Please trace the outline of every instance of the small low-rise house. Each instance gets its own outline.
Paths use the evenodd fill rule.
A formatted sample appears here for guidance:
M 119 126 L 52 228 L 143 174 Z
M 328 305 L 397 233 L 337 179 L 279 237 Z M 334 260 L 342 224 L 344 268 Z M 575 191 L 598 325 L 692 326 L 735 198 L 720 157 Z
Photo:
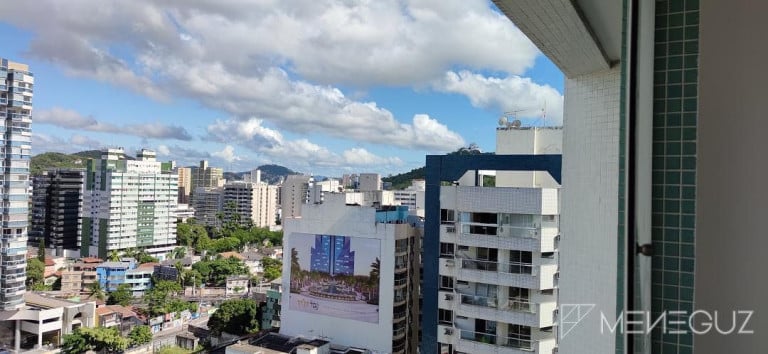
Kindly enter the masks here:
M 101 286 L 105 291 L 110 292 L 117 290 L 118 286 L 125 282 L 125 275 L 128 270 L 135 268 L 135 261 L 132 259 L 125 259 L 119 262 L 111 261 L 102 263 L 97 266 L 96 270 L 99 278 L 99 282 Z
M 246 275 L 236 275 L 227 277 L 226 286 L 226 295 L 229 296 L 243 295 L 249 293 L 250 277 Z
M 127 307 L 119 305 L 102 305 L 97 308 L 96 311 L 99 327 L 116 327 L 123 335 L 127 335 L 134 326 L 143 324 L 134 311 Z
M 125 284 L 129 285 L 133 296 L 138 297 L 143 296 L 146 291 L 152 288 L 152 278 L 155 266 L 159 266 L 159 263 L 146 263 L 138 266 L 137 268 L 128 270 L 125 273 Z
M 98 275 L 96 271 L 96 264 L 91 264 L 75 263 L 68 268 L 70 269 L 61 271 L 61 291 L 67 294 L 76 295 L 89 291 L 93 283 L 98 282 Z
M 251 274 L 259 274 L 265 272 L 261 261 L 265 256 L 259 252 L 255 251 L 242 252 L 243 260 L 244 264 L 248 267 Z
M 183 269 L 190 269 L 193 264 L 200 261 L 203 257 L 196 255 L 191 256 L 187 256 L 180 259 L 168 259 L 161 261 L 160 265 L 166 266 L 170 266 L 175 267 L 177 263 L 181 264 Z

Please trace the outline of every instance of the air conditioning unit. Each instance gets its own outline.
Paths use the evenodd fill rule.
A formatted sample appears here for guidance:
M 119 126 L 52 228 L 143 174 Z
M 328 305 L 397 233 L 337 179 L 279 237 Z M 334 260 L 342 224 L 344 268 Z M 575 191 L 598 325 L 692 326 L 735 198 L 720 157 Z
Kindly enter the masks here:
M 452 300 L 454 299 L 454 295 L 452 294 L 445 294 L 445 300 Z
M 446 266 L 451 267 L 455 266 L 455 260 L 451 259 L 447 259 L 449 260 L 446 260 Z
M 444 334 L 447 335 L 452 335 L 453 333 L 453 328 L 445 328 L 444 330 Z

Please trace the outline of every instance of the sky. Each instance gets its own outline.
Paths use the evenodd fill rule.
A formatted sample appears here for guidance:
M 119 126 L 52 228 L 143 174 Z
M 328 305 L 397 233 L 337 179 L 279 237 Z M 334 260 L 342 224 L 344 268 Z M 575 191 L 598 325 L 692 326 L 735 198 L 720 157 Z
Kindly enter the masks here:
M 425 154 L 443 154 L 475 142 L 484 151 L 495 150 L 495 128 L 502 113 L 515 110 L 524 124 L 562 125 L 564 75 L 488 0 L 231 0 L 130 0 L 40 0 L 0 2 L 0 57 L 28 64 L 34 75 L 33 154 L 50 151 L 71 152 L 108 147 L 123 147 L 129 155 L 143 147 L 156 150 L 160 160 L 175 160 L 179 166 L 192 165 L 203 159 L 228 171 L 246 171 L 271 162 L 302 172 L 330 176 L 359 172 L 400 173 L 424 165 Z

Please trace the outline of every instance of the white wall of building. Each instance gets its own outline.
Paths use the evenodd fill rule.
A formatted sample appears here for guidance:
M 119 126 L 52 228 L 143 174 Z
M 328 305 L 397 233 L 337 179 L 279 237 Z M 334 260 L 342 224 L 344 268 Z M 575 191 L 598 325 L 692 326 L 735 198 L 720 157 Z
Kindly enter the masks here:
M 559 127 L 525 127 L 523 128 L 500 128 L 496 130 L 496 154 L 502 155 L 509 154 L 562 154 L 563 129 Z M 514 171 L 497 171 L 496 187 L 533 187 L 552 188 L 560 185 L 545 171 L 526 172 Z
M 617 243 L 618 211 L 619 111 L 620 67 L 584 76 L 566 79 L 564 143 L 562 206 L 561 224 L 559 298 L 561 304 L 596 304 L 590 316 L 560 339 L 559 348 L 562 353 L 586 354 L 614 352 L 616 343 L 614 334 L 600 332 L 599 322 L 601 310 L 607 318 L 616 319 L 617 281 Z
M 348 236 L 380 240 L 381 252 L 381 261 L 379 319 L 378 324 L 313 314 L 296 310 L 290 308 L 290 291 L 283 291 L 281 321 L 281 334 L 310 337 L 325 336 L 335 343 L 350 346 L 366 348 L 384 353 L 391 352 L 393 323 L 394 254 L 396 230 L 410 227 L 405 224 L 395 224 L 375 223 L 375 209 L 369 207 L 345 206 L 327 201 L 325 204 L 305 204 L 301 218 L 287 218 L 284 224 L 284 235 L 285 254 L 290 256 L 291 237 L 296 233 L 322 234 Z M 283 259 L 283 289 L 290 289 L 290 275 L 291 257 L 286 255 Z

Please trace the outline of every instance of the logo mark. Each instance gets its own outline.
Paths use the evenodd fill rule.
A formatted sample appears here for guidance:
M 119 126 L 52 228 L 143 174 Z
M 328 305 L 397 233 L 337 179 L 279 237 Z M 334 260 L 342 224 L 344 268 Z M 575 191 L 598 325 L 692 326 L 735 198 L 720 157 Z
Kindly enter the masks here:
M 560 339 L 563 339 L 567 335 L 597 306 L 594 304 L 560 304 L 560 316 L 559 320 L 560 332 Z

